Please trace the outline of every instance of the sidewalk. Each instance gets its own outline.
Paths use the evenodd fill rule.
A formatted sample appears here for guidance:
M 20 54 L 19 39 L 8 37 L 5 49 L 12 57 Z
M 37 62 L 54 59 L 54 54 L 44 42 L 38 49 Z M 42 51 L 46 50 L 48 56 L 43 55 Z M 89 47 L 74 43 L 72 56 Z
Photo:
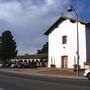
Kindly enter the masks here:
M 83 77 L 83 71 L 80 71 L 80 75 L 81 76 L 77 77 L 77 72 L 69 71 L 71 70 L 67 71 L 68 70 L 55 69 L 51 68 L 53 69 L 45 68 L 38 68 L 28 69 L 20 68 L 22 69 L 18 68 L 9 68 L 11 69 L 7 68 L 2 69 L 4 68 L 0 68 L 0 71 L 13 73 L 17 73 L 18 75 L 18 73 L 22 74 L 26 74 L 30 75 L 28 74 L 33 75 L 45 76 L 54 77 L 60 77 L 67 78 L 80 79 L 85 79 L 87 78 Z

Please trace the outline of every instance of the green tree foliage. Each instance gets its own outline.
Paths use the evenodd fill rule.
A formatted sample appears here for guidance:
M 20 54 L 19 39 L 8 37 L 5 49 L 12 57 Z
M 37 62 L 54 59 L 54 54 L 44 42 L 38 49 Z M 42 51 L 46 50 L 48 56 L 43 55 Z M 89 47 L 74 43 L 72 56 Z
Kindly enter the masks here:
M 48 52 L 48 42 L 46 42 L 43 46 L 41 50 L 37 50 L 37 54 L 49 53 Z
M 16 46 L 17 48 L 15 40 L 14 41 L 13 36 L 10 31 L 6 31 L 4 32 L 3 32 L 1 37 L 0 38 L 0 58 L 3 63 L 9 63 L 9 60 L 15 57 L 16 57 L 17 53 Z

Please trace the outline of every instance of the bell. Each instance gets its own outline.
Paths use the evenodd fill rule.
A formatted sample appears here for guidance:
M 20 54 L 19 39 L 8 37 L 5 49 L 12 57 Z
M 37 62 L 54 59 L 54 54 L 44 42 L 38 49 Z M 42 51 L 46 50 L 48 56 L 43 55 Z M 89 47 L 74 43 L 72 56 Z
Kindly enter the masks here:
M 71 5 L 69 5 L 67 10 L 68 12 L 72 12 L 73 10 Z

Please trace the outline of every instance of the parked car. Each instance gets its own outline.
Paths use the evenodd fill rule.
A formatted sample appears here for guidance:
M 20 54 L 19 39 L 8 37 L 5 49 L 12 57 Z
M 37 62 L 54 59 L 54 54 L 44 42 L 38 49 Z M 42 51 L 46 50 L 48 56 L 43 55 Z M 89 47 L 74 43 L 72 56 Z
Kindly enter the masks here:
M 9 64 L 2 64 L 3 69 L 4 68 L 8 68 L 9 66 Z
M 86 69 L 83 75 L 83 76 L 88 78 L 90 81 L 90 69 Z
M 11 68 L 16 68 L 17 66 L 17 64 L 13 63 L 11 64 Z
M 3 64 L 0 64 L 0 66 L 1 68 Z

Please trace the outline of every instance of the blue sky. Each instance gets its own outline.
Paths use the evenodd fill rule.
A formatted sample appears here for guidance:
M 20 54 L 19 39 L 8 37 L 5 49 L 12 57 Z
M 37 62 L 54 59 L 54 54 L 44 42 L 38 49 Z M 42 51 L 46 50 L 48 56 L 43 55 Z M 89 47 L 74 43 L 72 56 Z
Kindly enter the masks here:
M 79 16 L 79 19 L 81 19 L 89 22 L 90 20 L 90 0 L 0 0 L 0 34 L 4 31 L 6 30 L 10 30 L 12 33 L 17 43 L 17 49 L 19 50 L 18 54 L 23 54 L 27 53 L 32 54 L 36 53 L 37 49 L 40 49 L 47 40 L 48 40 L 46 35 L 45 37 L 43 34 L 52 24 L 53 23 L 60 17 L 62 13 L 67 16 L 74 17 L 75 19 L 75 15 L 72 11 L 72 13 L 68 13 L 67 10 L 68 4 L 72 4 L 73 6 L 76 10 Z

